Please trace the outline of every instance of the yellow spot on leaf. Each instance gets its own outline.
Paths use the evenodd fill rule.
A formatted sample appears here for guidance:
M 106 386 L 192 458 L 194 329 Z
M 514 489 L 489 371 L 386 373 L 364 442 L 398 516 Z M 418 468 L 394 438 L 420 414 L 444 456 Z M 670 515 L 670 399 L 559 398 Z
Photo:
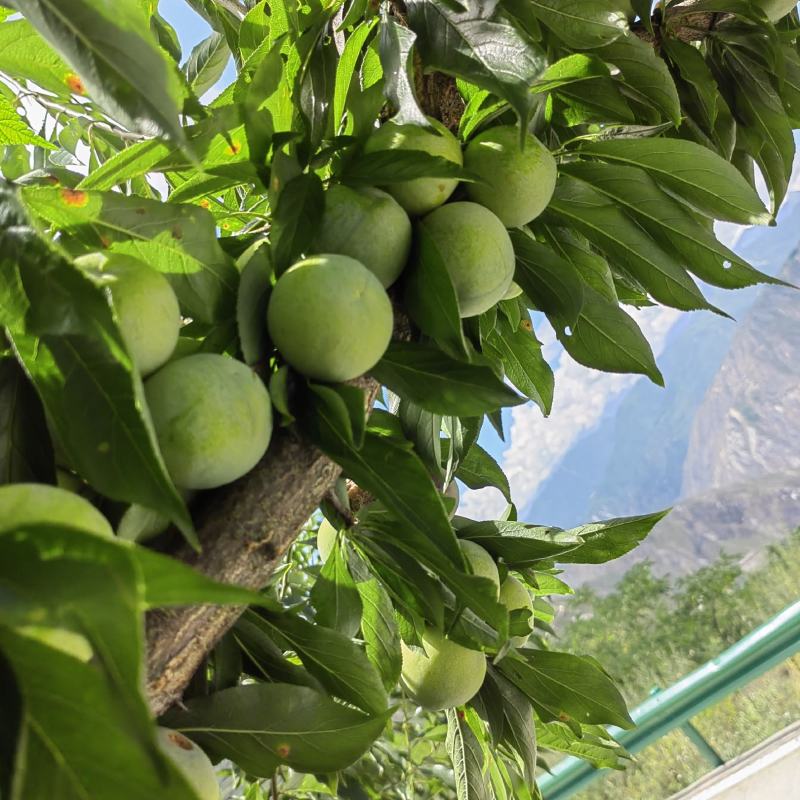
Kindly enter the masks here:
M 82 95 L 86 95 L 86 89 L 84 83 L 78 75 L 74 73 L 70 73 L 65 77 L 65 82 L 70 91 L 75 94 Z
M 88 194 L 83 191 L 67 188 L 63 188 L 60 192 L 62 200 L 66 205 L 74 207 L 84 207 L 88 204 L 89 198 Z

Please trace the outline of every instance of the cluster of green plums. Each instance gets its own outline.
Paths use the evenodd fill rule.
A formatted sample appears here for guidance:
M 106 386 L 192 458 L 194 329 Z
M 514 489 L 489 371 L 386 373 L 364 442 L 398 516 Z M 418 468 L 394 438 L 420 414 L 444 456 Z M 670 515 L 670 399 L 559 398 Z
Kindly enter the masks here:
M 462 705 L 470 700 L 480 690 L 486 675 L 487 665 L 485 653 L 464 646 L 448 638 L 435 628 L 428 625 L 422 635 L 419 647 L 401 642 L 402 662 L 401 680 L 406 690 L 416 703 L 429 710 L 434 711 Z M 530 612 L 529 626 L 533 619 L 533 604 L 531 596 L 523 583 L 509 573 L 501 583 L 497 565 L 489 552 L 478 543 L 460 538 L 459 545 L 472 574 L 489 580 L 494 586 L 496 598 L 511 612 L 521 609 Z M 327 519 L 323 519 L 317 534 L 317 548 L 323 561 L 327 560 L 335 547 L 338 531 Z M 458 491 L 454 481 L 443 493 L 454 502 L 451 513 L 455 513 L 458 501 Z M 524 647 L 530 635 L 511 636 L 510 643 L 516 647 Z
M 523 148 L 517 126 L 496 126 L 474 137 L 463 151 L 455 135 L 433 119 L 428 127 L 386 123 L 366 141 L 365 151 L 398 150 L 421 151 L 464 166 L 480 180 L 464 184 L 466 200 L 446 203 L 459 183 L 455 178 L 420 178 L 386 186 L 354 189 L 340 184 L 330 185 L 318 230 L 312 233 L 305 257 L 285 270 L 270 291 L 266 321 L 271 339 L 283 359 L 300 373 L 316 380 L 339 382 L 358 377 L 376 364 L 388 346 L 393 330 L 393 308 L 386 289 L 398 279 L 409 260 L 414 232 L 413 218 L 435 247 L 453 282 L 462 317 L 473 316 L 488 310 L 511 291 L 516 261 L 507 229 L 523 225 L 542 212 L 552 195 L 556 178 L 555 160 L 534 136 L 525 134 Z M 164 463 L 177 488 L 185 492 L 216 488 L 248 473 L 268 449 L 272 431 L 271 399 L 261 379 L 244 363 L 217 353 L 182 354 L 180 333 L 183 322 L 175 293 L 166 277 L 140 260 L 113 252 L 80 257 L 76 262 L 107 286 L 127 352 L 144 381 L 144 395 Z
M 414 233 L 423 233 L 437 253 L 453 282 L 461 317 L 480 315 L 513 291 L 514 252 L 507 229 L 520 226 L 539 216 L 551 198 L 556 178 L 556 163 L 546 148 L 530 133 L 522 139 L 516 126 L 495 126 L 472 139 L 463 151 L 457 138 L 439 122 L 430 119 L 430 127 L 386 123 L 366 141 L 365 153 L 393 150 L 420 151 L 465 167 L 480 180 L 465 183 L 465 200 L 447 202 L 460 182 L 452 178 L 420 178 L 377 187 L 353 188 L 336 183 L 327 190 L 324 214 L 312 246 L 314 252 L 289 268 L 276 282 L 268 307 L 269 335 L 284 359 L 298 371 L 318 380 L 345 381 L 367 372 L 379 360 L 388 345 L 393 327 L 392 306 L 385 290 L 398 279 L 409 261 Z

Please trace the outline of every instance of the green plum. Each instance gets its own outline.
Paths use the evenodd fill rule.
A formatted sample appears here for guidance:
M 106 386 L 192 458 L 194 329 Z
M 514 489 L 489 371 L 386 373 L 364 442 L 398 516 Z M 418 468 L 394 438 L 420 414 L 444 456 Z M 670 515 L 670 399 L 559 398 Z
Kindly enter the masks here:
M 412 124 L 399 125 L 390 121 L 374 132 L 365 145 L 365 152 L 369 153 L 387 150 L 411 150 L 420 151 L 449 160 L 459 165 L 463 165 L 463 157 L 459 141 L 446 127 L 436 120 L 429 119 L 432 129 Z M 390 184 L 384 187 L 411 216 L 423 215 L 443 204 L 455 190 L 459 180 L 453 178 L 417 178 L 412 180 Z
M 468 317 L 485 312 L 503 298 L 510 286 L 514 276 L 515 258 L 512 242 L 503 224 L 492 212 L 480 205 L 470 202 L 454 202 L 438 208 L 422 220 L 422 228 L 438 252 L 454 286 L 461 316 Z
M 341 185 L 332 185 L 325 194 L 325 208 L 314 245 L 315 251 L 349 256 L 360 262 L 376 276 L 385 288 L 395 282 L 405 266 L 411 246 L 411 223 L 405 211 L 389 194 L 374 187 L 367 187 L 357 190 Z
M 430 710 L 440 710 L 461 705 L 467 702 L 479 691 L 486 673 L 486 660 L 483 653 L 466 648 L 446 638 L 434 628 L 428 628 L 422 638 L 422 647 L 410 647 L 401 642 L 402 658 L 401 681 L 416 703 Z
M 267 315 L 268 328 L 272 341 L 289 364 L 304 375 L 321 381 L 338 382 L 352 379 L 366 372 L 380 360 L 389 344 L 393 327 L 393 314 L 390 300 L 378 278 L 358 261 L 347 256 L 323 253 L 298 262 L 280 276 L 270 296 Z
M 529 592 L 521 582 L 516 578 L 509 574 L 503 582 L 500 588 L 500 602 L 504 604 L 509 611 L 513 611 L 519 609 L 528 609 L 531 613 L 529 620 L 532 629 L 533 621 L 533 602 Z M 529 639 L 529 635 L 524 636 L 513 636 L 509 639 L 515 647 L 521 647 L 525 645 Z
M 77 528 L 100 536 L 109 537 L 113 536 L 113 531 L 109 522 L 89 501 L 71 491 L 45 484 L 30 483 L 6 484 L 0 488 L 0 532 L 23 528 L 27 525 L 50 525 Z
M 465 539 L 459 540 L 459 545 L 465 557 L 471 568 L 473 574 L 490 580 L 496 585 L 496 596 L 499 596 L 500 584 L 498 569 L 494 560 L 490 554 L 481 546 L 476 543 Z
M 465 167 L 481 178 L 481 182 L 467 183 L 466 190 L 469 198 L 491 210 L 507 228 L 516 228 L 528 223 L 540 215 L 549 203 L 555 189 L 557 169 L 555 160 L 546 147 L 531 134 L 526 134 L 524 149 L 520 147 L 520 132 L 517 126 L 509 125 L 489 128 L 470 141 L 464 153 Z
M 160 448 L 168 471 L 177 486 L 184 489 L 209 489 L 229 483 L 249 472 L 266 452 L 272 434 L 272 415 L 269 395 L 262 381 L 250 368 L 238 361 L 223 355 L 201 353 L 170 362 L 145 382 L 145 394 Z
M 129 352 L 137 368 L 142 375 L 150 374 L 168 361 L 177 344 L 182 322 L 177 298 L 165 276 L 138 259 L 126 255 L 111 253 L 107 254 L 92 254 L 75 260 L 79 266 L 95 268 L 110 276 L 108 285 L 119 328 Z
M 158 727 L 156 731 L 156 738 L 159 748 L 172 762 L 176 766 L 195 793 L 199 800 L 220 800 L 220 791 L 214 768 L 209 758 L 201 748 L 181 733 L 164 727 Z

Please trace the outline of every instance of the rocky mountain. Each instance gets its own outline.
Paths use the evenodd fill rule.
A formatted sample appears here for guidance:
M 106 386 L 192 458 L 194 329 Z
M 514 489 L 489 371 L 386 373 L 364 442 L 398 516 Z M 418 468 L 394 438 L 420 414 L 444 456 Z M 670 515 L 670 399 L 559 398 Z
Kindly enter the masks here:
M 651 557 L 660 571 L 679 574 L 711 559 L 721 550 L 745 553 L 754 551 L 800 524 L 800 293 L 783 287 L 760 287 L 731 294 L 710 290 L 709 298 L 737 318 L 737 323 L 709 314 L 686 315 L 671 331 L 659 363 L 666 378 L 666 391 L 640 379 L 608 405 L 600 422 L 566 452 L 520 518 L 569 527 L 588 520 L 641 513 L 678 504 L 637 551 L 601 570 L 570 569 L 571 578 L 609 585 L 635 561 Z M 735 249 L 764 271 L 800 286 L 800 195 L 795 195 L 784 209 L 779 228 L 746 230 Z

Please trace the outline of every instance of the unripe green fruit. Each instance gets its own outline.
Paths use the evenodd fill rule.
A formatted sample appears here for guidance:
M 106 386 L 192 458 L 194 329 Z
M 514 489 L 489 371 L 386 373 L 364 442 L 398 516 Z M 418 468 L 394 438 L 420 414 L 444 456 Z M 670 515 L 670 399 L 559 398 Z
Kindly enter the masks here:
M 45 525 L 62 526 L 80 529 L 103 537 L 113 537 L 113 531 L 107 519 L 87 500 L 68 490 L 44 484 L 28 483 L 19 483 L 0 486 L 0 531 L 8 531 L 34 525 Z
M 415 701 L 428 710 L 439 710 L 461 705 L 469 701 L 480 689 L 486 674 L 486 660 L 483 653 L 466 648 L 446 638 L 433 628 L 428 628 L 422 638 L 423 648 L 405 646 L 401 641 L 402 659 L 402 682 Z
M 795 9 L 797 4 L 796 0 L 755 0 L 756 4 L 762 9 L 770 21 L 774 22 L 778 21 L 790 13 Z
M 334 548 L 338 531 L 327 519 L 323 518 L 317 533 L 317 549 L 323 562 L 326 562 Z
M 497 566 L 491 555 L 481 546 L 476 543 L 465 539 L 459 540 L 459 545 L 464 555 L 472 570 L 473 574 L 490 580 L 496 585 L 496 596 L 499 596 L 500 586 L 499 574 Z
M 119 328 L 129 352 L 140 373 L 146 375 L 156 370 L 170 358 L 176 346 L 182 322 L 177 297 L 165 277 L 142 261 L 126 255 L 112 253 L 108 255 L 95 254 L 76 260 L 82 266 L 91 265 L 112 276 L 109 287 Z
M 350 256 L 361 263 L 376 276 L 385 288 L 390 286 L 400 275 L 406 263 L 411 245 L 411 223 L 405 211 L 389 194 L 373 187 L 356 190 L 340 185 L 332 185 L 325 195 L 325 208 L 314 245 L 316 251 Z
M 516 578 L 509 574 L 503 582 L 500 588 L 500 601 L 510 612 L 519 609 L 528 609 L 532 613 L 529 619 L 531 627 L 533 623 L 533 601 L 528 591 L 522 583 Z M 510 641 L 516 647 L 523 647 L 527 642 L 530 636 L 511 636 Z
M 252 370 L 240 362 L 226 356 L 214 354 L 196 354 L 168 364 L 145 382 L 145 393 L 160 449 L 170 475 L 177 486 L 186 489 L 209 489 L 226 484 L 249 472 L 265 453 L 271 437 L 272 417 L 269 395 L 263 383 Z
M 416 150 L 444 158 L 459 165 L 463 165 L 463 157 L 458 139 L 441 123 L 433 119 L 428 119 L 433 129 L 411 124 L 399 125 L 389 121 L 369 137 L 365 146 L 366 153 L 388 150 Z M 384 187 L 411 216 L 423 215 L 443 204 L 456 188 L 459 180 L 447 178 L 419 178 L 389 185 Z
M 524 150 L 520 149 L 520 132 L 518 126 L 501 126 L 488 129 L 477 136 L 468 144 L 464 155 L 465 167 L 484 181 L 465 184 L 470 199 L 484 206 L 494 213 L 507 228 L 516 228 L 528 223 L 540 215 L 549 203 L 555 189 L 557 169 L 555 160 L 546 147 L 530 134 L 526 134 Z
M 487 311 L 505 295 L 513 279 L 515 266 L 515 257 L 512 242 L 503 224 L 491 211 L 475 203 L 455 202 L 435 210 L 422 221 L 425 232 L 435 245 L 454 286 L 461 316 L 470 317 Z
M 278 280 L 270 296 L 267 315 L 269 332 L 273 342 L 289 364 L 305 375 L 323 381 L 342 382 L 363 374 L 378 362 L 388 347 L 393 327 L 393 315 L 390 301 L 379 280 L 359 262 L 347 256 L 325 254 L 304 259 L 288 269 Z
M 220 800 L 220 791 L 214 768 L 209 758 L 201 748 L 181 733 L 164 727 L 157 727 L 156 738 L 160 749 L 174 764 L 194 791 L 199 800 Z

